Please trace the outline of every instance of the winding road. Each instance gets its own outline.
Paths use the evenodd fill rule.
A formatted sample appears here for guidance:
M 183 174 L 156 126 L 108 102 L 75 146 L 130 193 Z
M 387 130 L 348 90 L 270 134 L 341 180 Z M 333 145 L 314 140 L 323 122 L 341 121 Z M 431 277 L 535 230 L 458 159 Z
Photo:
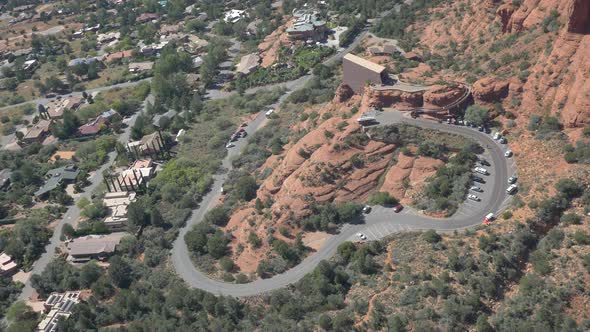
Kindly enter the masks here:
M 483 201 L 477 202 L 466 200 L 454 215 L 447 219 L 437 219 L 426 216 L 408 208 L 396 215 L 391 208 L 375 207 L 371 213 L 364 216 L 364 224 L 347 224 L 342 227 L 339 233 L 327 239 L 320 249 L 303 260 L 300 264 L 285 272 L 267 279 L 259 279 L 247 284 L 233 284 L 212 279 L 194 267 L 184 237 L 194 224 L 201 222 L 206 211 L 213 207 L 218 202 L 221 187 L 227 177 L 227 173 L 217 174 L 211 191 L 204 198 L 200 207 L 193 212 L 192 216 L 180 233 L 174 244 L 171 254 L 172 261 L 177 273 L 188 285 L 219 295 L 243 297 L 261 294 L 284 287 L 296 282 L 315 268 L 321 260 L 332 258 L 341 242 L 358 240 L 356 234 L 360 232 L 366 235 L 369 240 L 377 240 L 401 231 L 415 231 L 432 229 L 442 232 L 466 229 L 481 224 L 485 216 L 491 212 L 497 214 L 507 206 L 509 199 L 506 190 L 508 177 L 515 173 L 514 159 L 503 157 L 507 147 L 496 142 L 487 134 L 480 132 L 473 128 L 444 124 L 427 120 L 409 118 L 403 112 L 381 112 L 377 116 L 378 125 L 387 125 L 404 123 L 430 129 L 457 134 L 478 142 L 484 149 L 483 157 L 490 163 L 490 175 L 484 177 L 487 183 L 479 185 L 485 192 L 477 194 Z M 223 168 L 231 169 L 230 160 L 241 152 L 246 143 L 246 139 L 237 144 L 223 161 Z M 247 128 L 248 133 L 252 134 L 267 122 L 262 112 Z

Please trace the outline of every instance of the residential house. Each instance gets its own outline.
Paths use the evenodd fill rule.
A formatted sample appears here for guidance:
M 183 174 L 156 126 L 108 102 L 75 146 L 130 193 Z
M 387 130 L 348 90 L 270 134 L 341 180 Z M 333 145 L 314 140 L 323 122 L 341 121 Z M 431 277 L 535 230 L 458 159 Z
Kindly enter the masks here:
M 102 34 L 97 35 L 97 42 L 100 44 L 105 44 L 114 41 L 118 41 L 120 38 L 120 32 L 116 31 L 118 32 L 113 32 Z
M 127 50 L 123 51 L 112 53 L 106 56 L 105 61 L 105 62 L 110 63 L 116 60 L 119 60 L 132 57 L 133 55 L 133 50 Z
M 73 67 L 79 65 L 85 64 L 87 65 L 94 62 L 99 61 L 95 58 L 75 58 L 77 59 L 73 59 L 68 62 L 68 67 Z
M 196 54 L 202 51 L 208 44 L 207 40 L 202 39 L 195 35 L 188 35 L 188 40 L 185 45 L 184 47 L 187 52 L 194 54 Z
M 108 119 L 98 116 L 100 117 L 98 117 L 83 125 L 78 128 L 78 135 L 83 136 L 92 136 L 96 135 L 108 127 L 108 123 L 109 123 Z
M 6 277 L 11 276 L 18 270 L 18 266 L 12 259 L 12 257 L 7 254 L 3 252 L 0 255 L 0 276 Z
M 204 61 L 202 57 L 198 56 L 197 56 L 193 58 L 192 65 L 193 69 L 196 69 L 200 68 Z
M 254 53 L 243 56 L 240 61 L 240 62 L 237 67 L 236 72 L 244 75 L 248 75 L 254 71 L 258 68 L 260 62 L 260 58 L 258 54 Z
M 147 71 L 152 70 L 154 65 L 154 62 L 134 62 L 129 64 L 128 68 L 130 73 L 136 74 Z
M 183 29 L 183 24 L 177 24 L 175 25 L 162 25 L 159 31 L 160 35 L 165 35 L 176 34 Z
M 128 143 L 127 146 L 128 151 L 135 154 L 139 156 L 143 155 L 147 155 L 156 154 L 163 150 L 165 146 L 159 132 L 154 132 L 154 133 L 143 136 L 141 140 L 133 142 Z
M 106 193 L 103 200 L 103 204 L 109 209 L 109 216 L 103 221 L 109 230 L 114 231 L 119 231 L 125 228 L 127 220 L 127 212 L 129 204 L 135 201 L 136 197 L 136 193 L 127 191 L 118 191 L 114 192 L 110 192 Z M 104 180 L 109 190 L 116 186 L 113 182 L 109 183 L 107 179 Z
M 76 111 L 85 101 L 84 97 L 76 96 L 72 96 L 67 98 L 59 99 L 55 99 L 49 102 L 45 108 L 45 116 L 51 119 L 58 119 L 63 117 L 63 112 L 66 110 Z
M 153 118 L 153 122 L 152 122 L 155 127 L 162 127 L 163 124 L 172 120 L 177 114 L 177 112 L 173 110 L 170 110 L 163 114 L 156 114 Z
M 52 293 L 43 304 L 46 315 L 37 326 L 35 330 L 37 332 L 57 332 L 58 328 L 58 323 L 60 319 L 68 319 L 72 312 L 73 307 L 80 302 L 80 298 L 81 292 L 77 291 L 70 291 L 63 293 Z
M 385 44 L 372 46 L 368 48 L 369 53 L 374 56 L 385 56 L 389 55 L 390 56 L 400 52 L 399 51 L 396 46 L 396 45 L 388 43 Z
M 144 13 L 142 14 L 136 18 L 136 22 L 140 23 L 144 23 L 159 19 L 158 18 L 158 14 L 152 13 Z
M 114 254 L 121 240 L 126 234 L 124 233 L 113 233 L 106 235 L 89 235 L 71 240 L 67 245 L 68 253 L 69 253 L 68 260 L 74 263 L 83 263 L 94 259 L 102 261 Z
M 41 120 L 28 129 L 27 133 L 23 136 L 22 142 L 26 144 L 37 142 L 41 143 L 48 135 L 50 132 L 50 127 L 53 121 L 49 120 L 40 119 Z
M 348 85 L 355 93 L 362 94 L 365 86 L 367 82 L 374 84 L 380 85 L 387 81 L 387 74 L 384 66 L 374 63 L 352 54 L 348 52 L 343 59 L 343 83 Z
M 35 59 L 30 59 L 32 60 L 28 60 L 23 63 L 23 70 L 28 73 L 30 74 L 31 73 L 39 66 L 39 62 Z
M 294 40 L 320 40 L 325 37 L 326 27 L 326 22 L 320 18 L 317 12 L 303 9 L 305 10 L 296 10 L 293 14 L 294 20 L 293 24 L 286 29 L 286 31 L 290 38 Z
M 247 13 L 243 10 L 232 9 L 224 13 L 224 21 L 227 23 L 236 23 L 242 19 L 243 18 L 247 17 Z
M 159 54 L 164 47 L 170 42 L 166 40 L 158 43 L 157 43 L 146 45 L 142 43 L 139 44 L 141 54 L 146 55 L 152 55 Z
M 11 185 L 11 179 L 12 171 L 9 169 L 4 169 L 0 171 L 0 190 L 7 190 Z
M 34 193 L 35 197 L 41 197 L 64 184 L 71 183 L 75 182 L 80 172 L 76 165 L 69 165 L 53 169 L 47 172 L 46 176 L 47 180 L 43 186 L 38 190 Z

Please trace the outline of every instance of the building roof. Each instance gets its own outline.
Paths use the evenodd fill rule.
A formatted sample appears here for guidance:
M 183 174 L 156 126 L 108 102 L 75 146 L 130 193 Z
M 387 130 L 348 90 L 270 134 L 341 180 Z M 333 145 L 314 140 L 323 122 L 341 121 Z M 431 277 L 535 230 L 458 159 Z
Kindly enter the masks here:
M 349 53 L 344 56 L 344 59 L 352 62 L 358 65 L 375 72 L 380 74 L 387 69 L 383 66 L 372 62 L 357 56 L 350 53 Z
M 40 120 L 40 121 L 28 130 L 24 137 L 24 139 L 37 139 L 49 131 L 49 128 L 52 122 L 51 120 Z
M 60 160 L 70 160 L 74 157 L 76 152 L 74 151 L 56 151 L 50 158 L 50 160 L 55 161 L 59 159 Z
M 240 62 L 237 67 L 236 71 L 243 74 L 248 74 L 259 65 L 260 59 L 261 58 L 257 55 L 259 54 L 252 53 L 244 56 L 241 58 Z
M 129 70 L 140 71 L 150 70 L 153 68 L 154 62 L 133 62 L 128 65 Z
M 173 119 L 177 114 L 177 112 L 173 110 L 170 110 L 163 114 L 159 114 L 155 115 L 152 122 L 154 126 L 159 127 L 160 127 L 160 122 L 162 118 Z
M 158 18 L 158 15 L 154 13 L 144 13 L 139 16 L 138 16 L 136 20 L 140 22 L 144 22 L 153 20 Z
M 318 28 L 325 26 L 326 22 L 320 19 L 316 12 L 312 12 L 308 10 L 298 10 L 293 13 L 293 17 L 295 18 L 293 25 L 287 28 L 286 31 L 288 33 L 305 32 L 312 31 Z
M 77 177 L 81 171 L 74 165 L 69 165 L 61 167 L 48 171 L 46 175 L 48 178 L 44 185 L 35 192 L 35 196 L 40 196 L 55 189 L 64 181 L 74 181 Z
M 110 254 L 115 252 L 117 246 L 125 235 L 125 233 L 112 233 L 114 234 L 102 235 L 90 235 L 72 240 L 67 246 L 71 256 L 86 256 L 104 254 Z
M 133 56 L 133 50 L 126 50 L 124 51 L 116 52 L 108 55 L 105 60 L 107 62 L 111 62 L 118 59 L 128 58 Z
M 75 58 L 77 59 L 73 59 L 68 62 L 68 66 L 71 67 L 83 64 L 89 64 L 98 60 L 95 58 Z

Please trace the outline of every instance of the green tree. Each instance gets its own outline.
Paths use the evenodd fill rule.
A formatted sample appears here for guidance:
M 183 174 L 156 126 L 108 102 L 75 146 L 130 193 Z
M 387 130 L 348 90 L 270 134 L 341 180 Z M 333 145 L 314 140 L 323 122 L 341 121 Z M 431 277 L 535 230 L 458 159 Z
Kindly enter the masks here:
M 132 271 L 131 267 L 125 260 L 118 256 L 113 256 L 109 261 L 110 264 L 108 269 L 108 273 L 110 278 L 115 285 L 120 288 L 128 288 L 132 281 L 132 277 L 131 275 Z
M 220 206 L 218 206 L 208 211 L 204 217 L 204 222 L 211 224 L 213 224 L 219 226 L 225 226 L 229 220 L 229 216 L 227 211 L 224 207 Z
M 481 106 L 477 105 L 470 105 L 466 110 L 464 119 L 469 122 L 479 126 L 487 124 L 489 120 L 489 116 L 488 111 L 487 109 Z
M 247 175 L 239 178 L 234 185 L 237 196 L 240 200 L 249 201 L 256 197 L 256 193 L 258 188 L 256 181 L 253 176 Z

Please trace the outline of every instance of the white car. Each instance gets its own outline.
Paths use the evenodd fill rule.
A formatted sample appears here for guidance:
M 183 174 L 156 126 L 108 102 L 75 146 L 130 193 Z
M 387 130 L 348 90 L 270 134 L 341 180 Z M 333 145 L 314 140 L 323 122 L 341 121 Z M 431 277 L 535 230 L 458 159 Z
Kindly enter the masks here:
M 372 209 L 371 206 L 367 205 L 363 207 L 362 212 L 366 214 L 370 213 Z
M 367 239 L 367 237 L 362 233 L 357 233 L 357 237 L 361 240 L 363 240 L 363 241 Z
M 501 137 L 500 133 L 499 132 L 495 132 L 493 135 L 493 139 L 496 140 L 500 139 Z
M 476 195 L 472 194 L 468 194 L 467 198 L 474 201 L 480 201 L 480 198 Z
M 230 142 L 231 143 L 226 144 L 226 148 L 228 148 L 228 149 L 236 146 L 234 145 L 236 144 L 234 144 Z
M 269 109 L 266 113 L 265 111 L 265 116 L 268 117 L 269 117 L 274 113 L 274 109 Z
M 509 194 L 512 194 L 516 191 L 517 187 L 517 185 L 516 184 L 512 184 L 507 188 L 506 192 Z
M 517 181 L 517 177 L 516 176 L 512 176 L 508 178 L 508 182 L 509 184 L 513 184 Z
M 483 191 L 480 187 L 476 186 L 473 186 L 469 189 L 472 191 L 479 192 L 483 192 Z
M 511 150 L 507 150 L 504 155 L 506 156 L 504 157 L 510 157 L 514 154 L 513 153 Z
M 482 167 L 475 167 L 474 170 L 476 172 L 484 175 L 488 175 L 488 173 L 487 169 L 486 169 Z

